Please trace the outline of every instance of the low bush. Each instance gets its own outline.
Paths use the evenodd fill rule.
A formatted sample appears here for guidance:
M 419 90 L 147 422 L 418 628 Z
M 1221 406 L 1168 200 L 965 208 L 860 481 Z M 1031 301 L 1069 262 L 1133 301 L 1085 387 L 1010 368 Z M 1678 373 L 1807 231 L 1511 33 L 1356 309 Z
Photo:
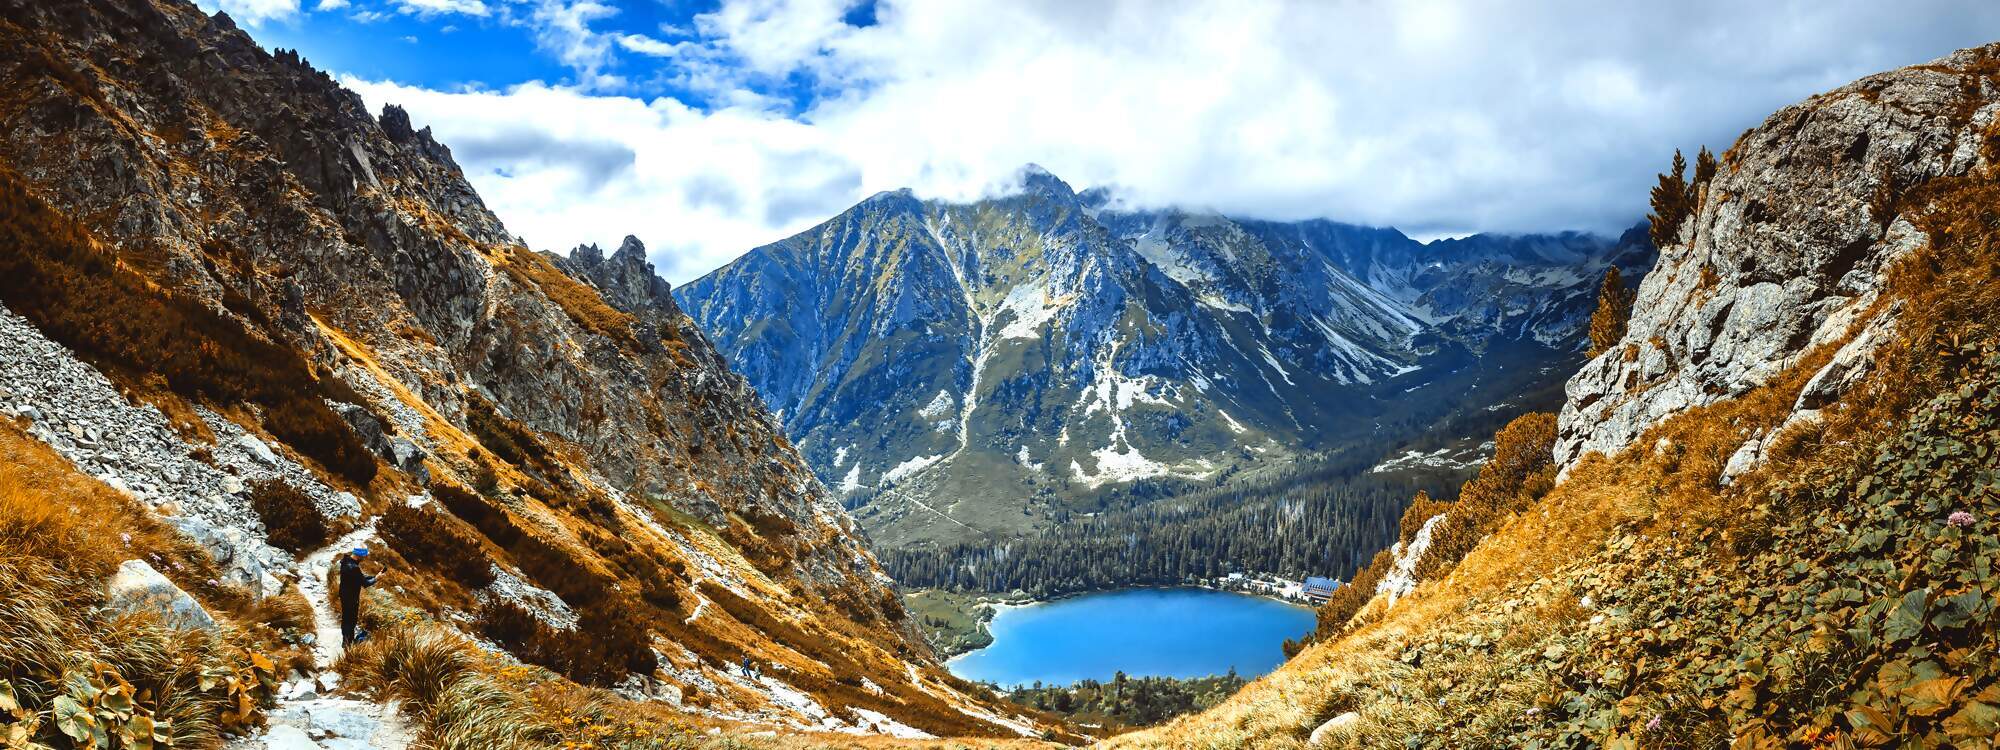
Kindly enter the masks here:
M 266 528 L 269 542 L 278 548 L 297 553 L 319 548 L 327 543 L 329 537 L 325 517 L 310 496 L 285 481 L 272 479 L 253 483 L 249 489 L 249 498 L 252 508 Z
M 1420 578 L 1433 580 L 1449 570 L 1502 522 L 1548 492 L 1555 484 L 1556 467 L 1552 463 L 1557 418 L 1552 413 L 1531 413 L 1518 417 L 1495 434 L 1495 456 L 1482 466 L 1477 476 L 1465 484 L 1446 517 L 1433 531 L 1431 546 L 1417 567 Z
M 408 561 L 431 568 L 470 589 L 484 588 L 495 580 L 491 561 L 477 539 L 455 521 L 426 508 L 412 508 L 405 504 L 395 504 L 383 515 L 377 525 L 378 532 Z
M 525 535 L 507 551 L 519 567 L 536 583 L 552 591 L 573 607 L 585 607 L 606 599 L 613 591 L 613 582 L 589 564 L 575 556 L 572 552 L 555 542 L 536 535 Z
M 433 497 L 454 515 L 471 525 L 495 544 L 503 548 L 511 548 L 521 541 L 523 532 L 498 505 L 487 497 L 454 485 L 439 483 L 430 488 Z
M 486 603 L 480 614 L 480 632 L 522 660 L 548 668 L 582 684 L 605 685 L 614 683 L 633 673 L 649 674 L 659 667 L 652 650 L 650 632 L 638 614 L 640 608 L 630 605 L 595 606 L 580 612 L 576 630 L 561 630 L 551 626 L 515 603 L 496 600 Z

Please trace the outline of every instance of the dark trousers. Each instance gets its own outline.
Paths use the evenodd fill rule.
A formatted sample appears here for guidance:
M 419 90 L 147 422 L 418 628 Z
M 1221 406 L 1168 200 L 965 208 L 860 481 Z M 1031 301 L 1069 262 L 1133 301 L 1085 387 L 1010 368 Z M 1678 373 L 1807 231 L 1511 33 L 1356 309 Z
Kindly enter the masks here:
M 341 623 L 342 644 L 343 648 L 352 645 L 357 627 L 359 604 L 358 599 L 343 602 L 340 615 Z

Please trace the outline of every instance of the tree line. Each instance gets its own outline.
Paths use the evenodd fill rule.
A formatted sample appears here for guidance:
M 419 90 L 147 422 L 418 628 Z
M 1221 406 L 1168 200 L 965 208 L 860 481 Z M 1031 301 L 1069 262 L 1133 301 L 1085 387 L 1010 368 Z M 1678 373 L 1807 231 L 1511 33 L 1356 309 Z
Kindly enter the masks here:
M 1173 585 L 1240 572 L 1298 578 L 1313 575 L 1347 579 L 1380 549 L 1396 541 L 1403 511 L 1418 490 L 1447 495 L 1463 475 L 1376 474 L 1350 460 L 1311 457 L 1273 471 L 1258 472 L 1148 503 L 1094 514 L 1059 513 L 1050 527 L 1018 538 L 884 550 L 877 556 L 904 586 L 1004 593 L 1019 590 L 1039 598 L 1134 585 Z
M 1005 692 L 1008 698 L 1020 705 L 1057 714 L 1075 722 L 1095 725 L 1108 729 L 1150 726 L 1177 716 L 1210 708 L 1242 688 L 1247 682 L 1232 669 L 1228 674 L 1184 679 L 1164 677 L 1130 677 L 1119 671 L 1111 681 L 1085 680 L 1067 686 L 1045 685 L 1040 682 Z

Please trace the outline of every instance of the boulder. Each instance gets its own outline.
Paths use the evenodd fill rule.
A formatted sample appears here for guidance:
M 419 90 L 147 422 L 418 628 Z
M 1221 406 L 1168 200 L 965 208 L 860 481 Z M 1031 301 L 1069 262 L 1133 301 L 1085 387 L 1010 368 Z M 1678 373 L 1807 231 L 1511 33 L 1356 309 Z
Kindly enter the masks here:
M 1328 720 L 1313 730 L 1308 740 L 1308 746 L 1317 748 L 1325 747 L 1334 737 L 1344 735 L 1360 720 L 1359 713 L 1349 711 L 1336 716 Z
M 107 601 L 110 608 L 131 612 L 149 611 L 157 614 L 167 624 L 176 628 L 216 631 L 219 626 L 198 602 L 142 560 L 125 560 L 107 586 Z
M 274 563 L 280 562 L 283 554 L 240 529 L 218 526 L 203 518 L 192 515 L 175 515 L 166 517 L 167 522 L 204 548 L 222 569 L 220 580 L 226 584 L 242 586 L 259 598 L 280 593 L 283 582 L 273 574 Z M 269 588 L 274 584 L 279 585 L 278 589 Z
M 264 442 L 253 436 L 245 434 L 238 438 L 238 444 L 256 460 L 267 465 L 275 465 L 279 462 L 277 455 Z

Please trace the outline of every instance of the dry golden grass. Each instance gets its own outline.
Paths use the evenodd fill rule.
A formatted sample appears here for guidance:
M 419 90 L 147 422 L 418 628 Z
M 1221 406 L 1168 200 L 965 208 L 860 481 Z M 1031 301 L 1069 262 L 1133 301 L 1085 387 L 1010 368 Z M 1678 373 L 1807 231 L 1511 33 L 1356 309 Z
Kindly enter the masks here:
M 218 744 L 227 694 L 199 687 L 203 670 L 243 670 L 248 649 L 275 655 L 280 662 L 295 661 L 301 654 L 280 649 L 278 630 L 310 621 L 310 613 L 296 593 L 254 604 L 246 592 L 214 583 L 218 569 L 206 554 L 173 532 L 132 499 L 86 475 L 10 421 L 0 422 L 0 520 L 0 680 L 10 680 L 22 704 L 45 709 L 65 675 L 96 673 L 105 684 L 128 684 L 144 713 L 170 721 L 176 746 L 199 747 Z M 221 632 L 173 630 L 148 612 L 122 614 L 102 609 L 105 582 L 125 560 L 142 559 L 199 600 L 226 626 Z
M 496 264 L 519 285 L 538 289 L 565 312 L 578 326 L 630 347 L 636 347 L 633 317 L 606 304 L 597 291 L 557 269 L 547 258 L 524 248 L 503 248 L 494 252 Z
M 0 483 L 0 548 L 22 556 L 51 560 L 78 576 L 100 579 L 110 576 L 124 560 L 159 554 L 168 561 L 163 572 L 185 584 L 199 583 L 212 575 L 214 566 L 132 499 L 82 473 L 47 446 L 23 433 L 17 425 L 0 421 Z M 177 575 L 176 567 L 189 572 Z

